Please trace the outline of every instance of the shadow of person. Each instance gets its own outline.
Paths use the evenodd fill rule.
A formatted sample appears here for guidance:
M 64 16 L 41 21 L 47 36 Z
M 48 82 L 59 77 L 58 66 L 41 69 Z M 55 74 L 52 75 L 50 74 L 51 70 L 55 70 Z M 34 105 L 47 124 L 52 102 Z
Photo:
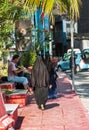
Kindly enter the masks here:
M 51 103 L 53 104 L 48 104 L 45 106 L 45 110 L 50 109 L 56 107 L 60 106 L 59 105 L 58 103 Z

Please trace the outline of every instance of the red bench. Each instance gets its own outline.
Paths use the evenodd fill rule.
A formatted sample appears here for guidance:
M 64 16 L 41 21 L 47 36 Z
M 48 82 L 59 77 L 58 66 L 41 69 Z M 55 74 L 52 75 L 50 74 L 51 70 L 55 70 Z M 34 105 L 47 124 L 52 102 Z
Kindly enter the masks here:
M 0 92 L 0 130 L 7 130 L 8 128 L 12 128 L 14 125 L 14 119 L 7 115 L 9 114 L 6 113 L 6 109 L 5 109 L 3 97 L 1 91 Z
M 13 118 L 16 123 L 18 116 L 18 110 L 19 104 L 5 104 L 6 113 L 11 117 Z
M 7 82 L 3 83 L 1 83 L 0 86 L 1 89 L 10 89 L 11 90 L 15 88 L 15 83 Z
M 4 83 L 0 84 L 0 87 L 2 91 L 5 103 L 12 104 L 19 104 L 20 107 L 25 106 L 27 102 L 28 93 L 27 95 L 28 90 L 20 89 L 15 89 L 15 83 L 5 82 L 7 83 Z M 7 92 L 5 92 L 10 90 L 12 92 L 7 94 Z
M 25 106 L 27 102 L 28 96 L 28 90 L 23 90 L 25 89 L 21 90 L 23 89 L 17 89 L 12 91 L 14 92 L 10 94 L 6 94 L 6 103 L 15 104 L 19 104 L 20 107 Z

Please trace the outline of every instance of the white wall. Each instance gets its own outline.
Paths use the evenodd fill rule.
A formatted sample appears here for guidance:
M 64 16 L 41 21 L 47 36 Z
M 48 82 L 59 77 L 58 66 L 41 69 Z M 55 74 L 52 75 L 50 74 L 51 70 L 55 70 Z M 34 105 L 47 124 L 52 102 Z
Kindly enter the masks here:
M 82 40 L 82 48 L 85 49 L 88 47 L 89 49 L 89 40 Z

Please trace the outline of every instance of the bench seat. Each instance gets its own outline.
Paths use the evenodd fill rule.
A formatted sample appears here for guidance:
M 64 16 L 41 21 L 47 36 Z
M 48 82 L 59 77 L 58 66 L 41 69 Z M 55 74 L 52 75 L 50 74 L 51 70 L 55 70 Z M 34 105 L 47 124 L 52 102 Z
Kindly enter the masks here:
M 19 104 L 4 104 L 5 106 L 6 112 L 9 116 L 13 118 L 15 122 L 16 122 L 16 121 L 18 117 L 18 108 Z

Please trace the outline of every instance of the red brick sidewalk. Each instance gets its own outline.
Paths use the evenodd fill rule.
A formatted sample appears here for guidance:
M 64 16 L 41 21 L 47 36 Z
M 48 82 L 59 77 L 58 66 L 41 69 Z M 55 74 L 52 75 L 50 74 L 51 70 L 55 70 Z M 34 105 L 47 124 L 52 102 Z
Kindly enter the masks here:
M 89 119 L 78 96 L 72 91 L 71 86 L 70 80 L 69 80 L 67 76 L 64 75 L 64 77 L 62 74 L 63 78 L 59 78 L 57 82 L 58 88 L 58 97 L 59 98 L 55 99 L 48 100 L 46 107 L 47 108 L 43 111 L 39 110 L 36 105 L 35 102 L 34 96 L 30 96 L 28 105 L 22 108 L 19 108 L 19 115 L 15 128 L 15 130 L 89 130 Z

